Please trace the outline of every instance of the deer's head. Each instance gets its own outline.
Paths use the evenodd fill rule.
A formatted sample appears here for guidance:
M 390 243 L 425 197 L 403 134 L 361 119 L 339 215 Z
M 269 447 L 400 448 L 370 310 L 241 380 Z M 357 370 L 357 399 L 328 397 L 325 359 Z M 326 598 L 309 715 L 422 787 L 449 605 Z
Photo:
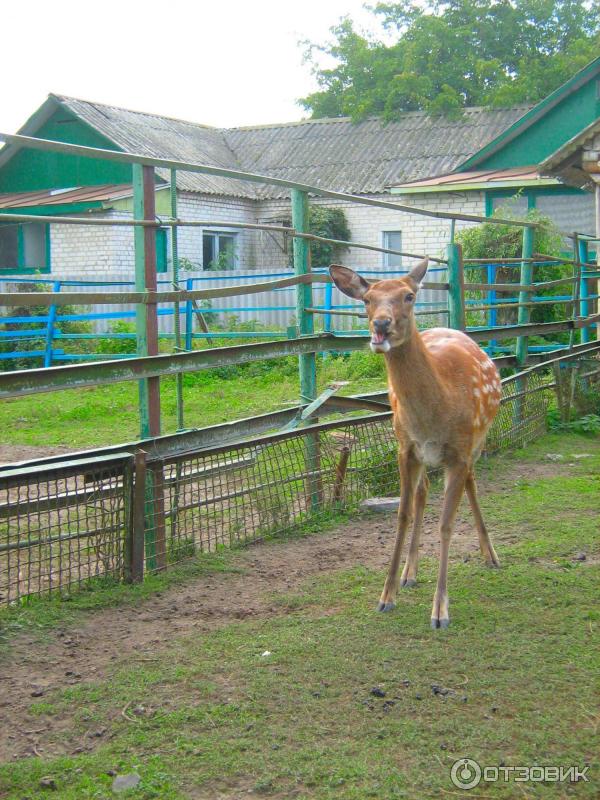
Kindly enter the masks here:
M 414 307 L 418 290 L 427 270 L 428 262 L 427 257 L 412 269 L 407 275 L 397 279 L 391 279 L 369 282 L 363 278 L 350 268 L 339 265 L 331 265 L 329 270 L 333 281 L 340 291 L 350 297 L 362 301 L 366 308 L 371 336 L 370 346 L 373 352 L 386 353 L 393 348 L 401 345 L 409 339 L 412 334 L 414 326 Z

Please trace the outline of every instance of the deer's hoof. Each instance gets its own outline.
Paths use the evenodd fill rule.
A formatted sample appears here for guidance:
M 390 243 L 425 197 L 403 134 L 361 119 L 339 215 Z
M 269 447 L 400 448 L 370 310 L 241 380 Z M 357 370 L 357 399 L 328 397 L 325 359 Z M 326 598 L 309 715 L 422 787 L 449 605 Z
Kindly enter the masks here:
M 486 566 L 491 569 L 499 569 L 500 567 L 500 563 L 498 559 L 497 558 L 493 560 L 487 560 L 486 562 Z
M 405 579 L 401 580 L 400 586 L 405 589 L 407 588 L 411 588 L 416 587 L 417 583 L 416 579 L 410 578 Z
M 382 612 L 387 612 L 392 611 L 395 607 L 395 602 L 389 602 L 379 601 L 377 608 L 377 611 Z
M 431 617 L 431 629 L 445 629 L 449 627 L 450 621 L 448 617 L 439 619 Z

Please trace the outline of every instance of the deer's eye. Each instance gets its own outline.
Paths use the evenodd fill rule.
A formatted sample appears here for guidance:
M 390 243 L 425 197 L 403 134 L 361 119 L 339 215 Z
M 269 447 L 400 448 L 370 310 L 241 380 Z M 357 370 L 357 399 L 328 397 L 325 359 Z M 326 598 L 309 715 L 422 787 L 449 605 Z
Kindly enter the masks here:
M 404 299 L 406 303 L 411 303 L 414 301 L 415 297 L 415 295 L 411 293 L 407 293 L 409 294 L 406 294 Z
M 363 302 L 365 306 L 368 306 L 370 304 L 370 300 L 365 298 L 363 298 Z

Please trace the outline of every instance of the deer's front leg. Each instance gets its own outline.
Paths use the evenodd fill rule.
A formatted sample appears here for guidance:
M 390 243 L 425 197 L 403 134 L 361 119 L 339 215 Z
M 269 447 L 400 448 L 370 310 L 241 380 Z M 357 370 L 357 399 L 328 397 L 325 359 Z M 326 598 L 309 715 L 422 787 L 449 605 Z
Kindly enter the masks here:
M 429 486 L 429 481 L 425 469 L 423 469 L 420 480 L 417 486 L 415 494 L 414 509 L 413 530 L 406 562 L 400 580 L 400 587 L 405 588 L 409 588 L 416 585 L 419 552 L 419 547 L 425 506 L 426 504 Z
M 390 566 L 378 607 L 378 611 L 391 611 L 395 606 L 395 602 L 399 580 L 398 576 L 400 562 L 405 536 L 412 517 L 415 489 L 420 479 L 423 465 L 415 456 L 411 446 L 405 451 L 399 453 L 399 462 L 401 485 L 401 495 L 398 515 L 397 534 Z
M 447 577 L 449 546 L 456 515 L 463 493 L 469 470 L 468 466 L 461 464 L 457 464 L 446 471 L 446 484 L 440 526 L 440 556 L 437 586 L 433 601 L 431 617 L 431 628 L 447 628 L 450 622 L 448 609 L 449 603 L 447 591 Z

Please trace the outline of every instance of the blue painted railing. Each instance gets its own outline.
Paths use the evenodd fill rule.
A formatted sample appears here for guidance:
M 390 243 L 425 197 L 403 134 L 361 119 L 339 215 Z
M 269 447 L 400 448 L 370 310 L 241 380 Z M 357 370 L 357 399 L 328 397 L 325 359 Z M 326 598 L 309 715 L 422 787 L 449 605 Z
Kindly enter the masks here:
M 16 349 L 0 353 L 0 360 L 42 358 L 45 367 L 51 366 L 53 362 L 132 357 L 136 354 L 116 353 L 70 353 L 55 345 L 60 341 L 77 341 L 109 339 L 136 340 L 136 334 L 125 332 L 95 333 L 64 333 L 59 328 L 60 322 L 85 322 L 135 319 L 135 311 L 122 310 L 99 312 L 92 311 L 74 314 L 59 314 L 59 306 L 51 305 L 47 314 L 36 316 L 14 316 L 0 317 L 0 326 L 8 324 L 26 326 L 21 329 L 0 331 L 0 342 L 9 341 L 15 343 Z M 223 331 L 193 332 L 194 317 L 197 313 L 205 316 L 228 313 L 279 311 L 295 311 L 295 305 L 242 305 L 224 308 L 194 308 L 192 301 L 185 301 L 183 305 L 184 334 L 185 348 L 191 351 L 194 339 L 250 339 L 283 338 L 288 334 L 283 330 L 251 331 Z M 134 287 L 134 281 L 104 281 L 62 280 L 0 275 L 0 279 L 23 283 L 50 285 L 54 293 L 70 287 Z M 185 288 L 190 291 L 205 282 L 244 280 L 274 279 L 293 275 L 292 271 L 273 271 L 268 273 L 248 272 L 223 277 L 211 274 L 186 278 Z M 333 304 L 333 285 L 328 283 L 314 288 L 323 292 L 323 304 L 314 307 L 325 312 L 364 310 L 361 304 Z M 486 296 L 488 305 L 518 303 L 518 297 L 497 296 L 496 291 L 489 289 Z M 445 303 L 435 302 L 417 302 L 417 309 L 433 314 L 445 312 Z M 488 285 L 496 283 L 497 263 L 476 265 L 486 271 Z M 323 313 L 323 330 L 343 335 L 345 331 L 334 331 L 334 313 Z M 18 350 L 18 342 L 40 340 L 41 348 L 34 350 Z M 492 307 L 487 313 L 487 327 L 498 327 L 498 311 Z M 505 350 L 492 339 L 487 348 L 491 354 Z M 551 296 L 557 302 L 571 302 L 573 295 Z M 530 346 L 530 351 L 554 349 L 560 345 Z M 160 308 L 157 315 L 170 316 L 174 314 L 174 308 Z M 365 276 L 382 274 L 383 270 L 360 270 Z M 480 305 L 481 300 L 465 300 L 465 307 Z M 386 275 L 405 275 L 407 270 L 385 271 Z M 171 280 L 162 280 L 157 284 L 171 288 Z M 429 272 L 444 272 L 446 267 L 433 267 Z M 368 333 L 366 329 L 352 329 L 352 334 Z M 585 296 L 586 301 L 598 298 L 588 292 Z M 546 297 L 532 297 L 533 302 L 551 299 Z M 161 338 L 172 338 L 174 334 L 162 333 Z M 520 264 L 502 265 L 518 269 Z M 275 293 L 287 292 L 287 289 L 274 289 Z M 589 277 L 586 271 L 582 279 Z M 32 325 L 45 326 L 36 329 Z

